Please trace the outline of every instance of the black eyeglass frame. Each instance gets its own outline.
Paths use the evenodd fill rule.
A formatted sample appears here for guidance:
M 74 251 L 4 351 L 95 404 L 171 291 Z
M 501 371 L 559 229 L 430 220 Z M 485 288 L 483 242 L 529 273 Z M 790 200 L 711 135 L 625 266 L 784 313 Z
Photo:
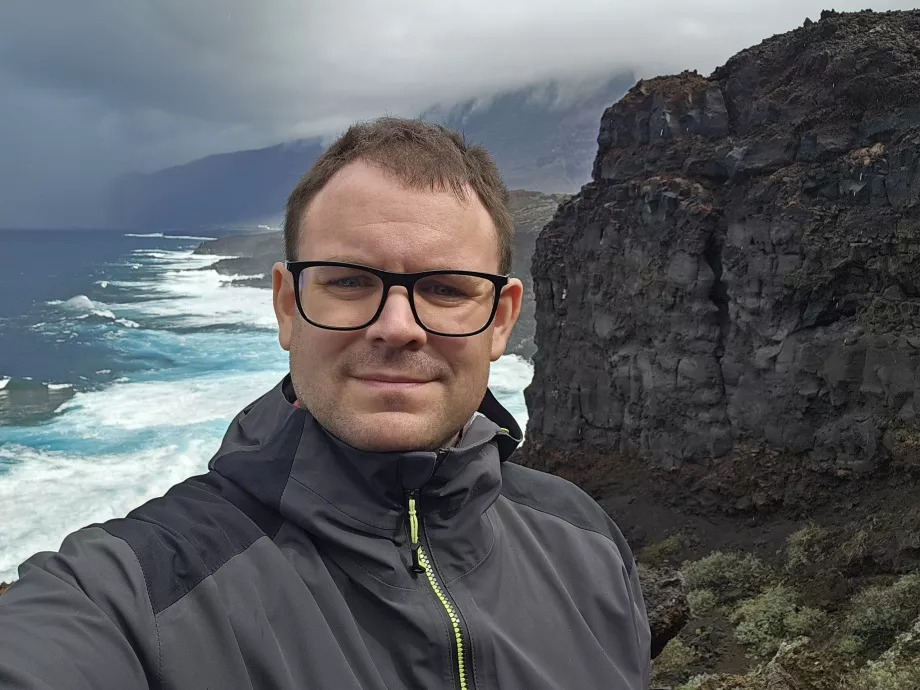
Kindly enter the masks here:
M 464 270 L 443 269 L 409 273 L 398 273 L 354 263 L 327 261 L 285 261 L 284 266 L 293 275 L 295 299 L 301 316 L 310 324 L 323 329 L 337 331 L 356 331 L 369 327 L 378 319 L 383 310 L 391 287 L 400 286 L 407 290 L 410 305 L 415 321 L 422 329 L 431 334 L 447 337 L 468 337 L 476 335 L 486 330 L 494 319 L 501 296 L 502 290 L 508 283 L 511 276 Z M 301 301 L 300 276 L 305 269 L 318 266 L 327 266 L 358 269 L 375 275 L 382 281 L 383 289 L 380 303 L 375 314 L 363 325 L 351 327 L 335 327 L 320 324 L 310 319 L 306 314 Z M 490 316 L 481 328 L 473 332 L 457 334 L 441 332 L 427 327 L 419 317 L 414 300 L 414 288 L 416 283 L 423 278 L 439 275 L 464 275 L 488 279 L 496 287 Z

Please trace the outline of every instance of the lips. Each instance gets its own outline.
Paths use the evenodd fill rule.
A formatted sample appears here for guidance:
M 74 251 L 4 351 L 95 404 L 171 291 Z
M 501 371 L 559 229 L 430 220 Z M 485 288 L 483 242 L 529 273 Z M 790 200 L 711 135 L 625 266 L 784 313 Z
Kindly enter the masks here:
M 432 379 L 422 378 L 416 376 L 412 376 L 408 374 L 400 374 L 385 372 L 373 372 L 368 374 L 359 374 L 354 377 L 363 381 L 375 381 L 381 383 L 413 383 L 417 384 L 424 383 L 430 383 Z
M 419 385 L 430 382 L 430 379 L 423 379 L 404 375 L 384 373 L 371 373 L 355 376 L 354 378 L 370 383 L 402 385 Z

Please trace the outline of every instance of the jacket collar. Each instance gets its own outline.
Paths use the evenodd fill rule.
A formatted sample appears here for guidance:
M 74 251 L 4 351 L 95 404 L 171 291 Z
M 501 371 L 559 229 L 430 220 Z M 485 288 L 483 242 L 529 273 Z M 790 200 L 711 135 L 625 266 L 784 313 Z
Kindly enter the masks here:
M 488 390 L 477 413 L 455 447 L 439 452 L 372 453 L 355 449 L 328 433 L 305 409 L 293 406 L 293 389 L 289 374 L 273 389 L 246 408 L 234 419 L 209 467 L 229 479 L 301 527 L 329 539 L 337 530 L 358 531 L 394 538 L 405 522 L 406 491 L 420 489 L 422 509 L 428 520 L 449 521 L 461 511 L 485 511 L 498 496 L 501 486 L 501 463 L 513 453 L 523 434 L 513 418 Z

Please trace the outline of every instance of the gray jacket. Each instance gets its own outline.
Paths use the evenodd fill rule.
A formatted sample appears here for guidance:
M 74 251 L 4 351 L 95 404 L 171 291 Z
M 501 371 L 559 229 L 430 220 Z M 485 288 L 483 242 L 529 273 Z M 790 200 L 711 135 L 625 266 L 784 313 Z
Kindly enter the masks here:
M 306 411 L 292 405 L 293 393 L 288 377 L 235 418 L 206 474 L 191 478 L 122 518 L 82 529 L 66 538 L 59 552 L 38 553 L 20 567 L 20 579 L 0 599 L 0 688 L 118 690 L 141 688 L 234 690 L 451 688 L 592 689 L 638 690 L 648 688 L 650 633 L 633 558 L 617 527 L 595 502 L 569 482 L 506 461 L 518 444 L 520 429 L 489 393 L 458 445 L 442 451 L 375 454 L 357 451 L 328 434 Z

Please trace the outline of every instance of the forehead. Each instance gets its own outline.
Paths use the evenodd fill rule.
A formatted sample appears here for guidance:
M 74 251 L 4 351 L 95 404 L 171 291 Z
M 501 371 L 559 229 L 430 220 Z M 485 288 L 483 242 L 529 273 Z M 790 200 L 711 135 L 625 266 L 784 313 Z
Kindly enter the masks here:
M 464 202 L 450 192 L 408 189 L 379 167 L 357 160 L 335 174 L 309 205 L 302 219 L 299 237 L 300 258 L 315 260 L 351 260 L 393 270 L 410 271 L 434 268 L 465 268 L 493 272 L 498 269 L 499 256 L 497 234 L 491 218 L 471 187 Z

